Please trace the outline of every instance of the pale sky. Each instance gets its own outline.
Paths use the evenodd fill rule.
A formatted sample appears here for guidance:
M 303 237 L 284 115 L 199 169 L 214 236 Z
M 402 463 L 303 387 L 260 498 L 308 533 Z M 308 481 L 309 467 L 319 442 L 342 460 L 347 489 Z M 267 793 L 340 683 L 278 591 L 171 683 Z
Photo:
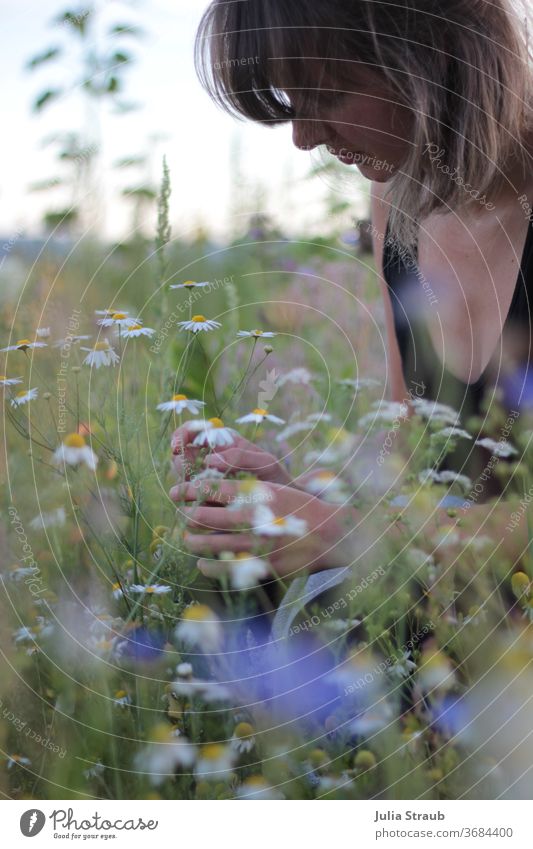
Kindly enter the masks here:
M 242 155 L 241 166 L 246 182 L 247 212 L 254 210 L 260 185 L 267 189 L 263 202 L 276 221 L 289 231 L 316 234 L 329 226 L 324 222 L 322 198 L 330 188 L 321 178 L 307 179 L 311 164 L 310 155 L 292 148 L 290 125 L 271 130 L 233 119 L 213 105 L 198 83 L 193 66 L 193 42 L 196 25 L 209 0 L 135 0 L 125 3 L 108 3 L 108 8 L 122 9 L 123 19 L 139 23 L 148 31 L 145 39 L 135 48 L 140 61 L 127 72 L 126 99 L 142 101 L 143 109 L 112 121 L 104 120 L 105 164 L 142 151 L 150 135 L 160 133 L 169 137 L 153 150 L 153 175 L 158 175 L 161 156 L 166 153 L 173 183 L 172 212 L 174 235 L 190 233 L 201 221 L 220 237 L 229 233 L 236 224 L 230 220 L 232 187 L 229 169 L 232 147 L 238 144 Z M 0 234 L 7 235 L 20 228 L 30 234 L 38 232 L 43 206 L 53 206 L 52 198 L 26 192 L 29 183 L 48 179 L 58 171 L 51 151 L 42 148 L 42 138 L 59 129 L 75 129 L 80 119 L 76 98 L 53 104 L 41 116 L 31 116 L 30 105 L 36 94 L 67 76 L 63 65 L 60 73 L 51 64 L 30 75 L 22 70 L 26 60 L 46 47 L 63 41 L 61 28 L 50 27 L 50 20 L 66 8 L 78 8 L 77 4 L 55 0 L 0 0 L 3 42 L 0 57 L 0 71 L 3 82 L 3 130 L 0 142 L 2 169 L 0 173 Z M 118 177 L 106 169 L 101 176 L 109 195 L 105 225 L 107 235 L 120 236 L 131 218 L 131 208 L 114 200 L 109 188 L 120 179 L 124 185 L 134 183 L 133 174 Z M 361 179 L 354 174 L 354 217 L 361 212 Z

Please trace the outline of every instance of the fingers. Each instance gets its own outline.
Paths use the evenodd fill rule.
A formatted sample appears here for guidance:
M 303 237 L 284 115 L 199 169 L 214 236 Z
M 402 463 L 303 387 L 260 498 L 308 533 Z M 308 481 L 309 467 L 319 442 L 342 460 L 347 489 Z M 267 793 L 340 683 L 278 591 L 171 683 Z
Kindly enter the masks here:
M 226 473 L 238 471 L 243 471 L 251 473 L 260 480 L 285 482 L 289 481 L 289 474 L 285 474 L 276 457 L 260 449 L 235 446 L 226 449 L 223 453 L 218 451 L 205 458 L 205 466 Z
M 216 480 L 205 480 L 180 484 L 171 488 L 169 493 L 172 500 L 177 502 L 180 501 L 190 502 L 199 501 L 203 503 L 223 506 L 234 502 L 237 495 L 240 481 L 229 481 L 214 479 Z
M 191 553 L 207 556 L 218 554 L 224 551 L 230 551 L 236 553 L 243 551 L 251 551 L 253 546 L 257 541 L 251 535 L 243 533 L 239 534 L 224 533 L 208 535 L 197 535 L 186 533 L 184 537 L 184 544 Z
M 230 511 L 216 507 L 187 507 L 182 509 L 185 516 L 187 525 L 192 528 L 219 531 L 238 531 L 243 528 L 250 528 L 250 522 L 245 512 L 240 510 Z

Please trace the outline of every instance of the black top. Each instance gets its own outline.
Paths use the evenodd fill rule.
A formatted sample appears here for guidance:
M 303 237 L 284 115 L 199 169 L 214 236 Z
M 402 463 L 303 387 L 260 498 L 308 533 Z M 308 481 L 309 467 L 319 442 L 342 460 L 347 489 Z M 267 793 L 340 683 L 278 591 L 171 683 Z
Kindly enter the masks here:
M 511 304 L 497 348 L 499 356 L 505 349 L 506 357 L 497 375 L 489 377 L 487 368 L 476 381 L 468 384 L 457 378 L 446 369 L 437 355 L 423 319 L 424 307 L 438 312 L 439 305 L 430 283 L 418 270 L 416 246 L 413 258 L 390 237 L 388 228 L 385 236 L 383 254 L 383 275 L 391 297 L 394 321 L 408 396 L 423 397 L 447 404 L 459 413 L 462 426 L 470 430 L 475 439 L 489 436 L 497 441 L 501 437 L 482 428 L 473 430 L 471 416 L 485 417 L 482 406 L 490 406 L 497 385 L 504 408 L 511 412 L 533 407 L 533 395 L 528 367 L 531 344 L 531 313 L 533 305 L 533 215 L 530 219 L 519 272 Z M 460 438 L 457 448 L 440 464 L 439 468 L 449 468 L 474 478 L 483 471 L 490 456 L 486 449 Z M 511 361 L 513 365 L 509 365 L 508 347 L 513 348 Z

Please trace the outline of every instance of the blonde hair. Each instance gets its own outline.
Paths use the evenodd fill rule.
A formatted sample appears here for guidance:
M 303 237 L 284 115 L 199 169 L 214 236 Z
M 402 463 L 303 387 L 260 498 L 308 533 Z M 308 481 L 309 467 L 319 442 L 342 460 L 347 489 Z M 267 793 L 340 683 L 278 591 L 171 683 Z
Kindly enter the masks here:
M 460 208 L 472 201 L 472 193 L 464 191 L 464 184 L 474 187 L 477 196 L 488 196 L 502 181 L 510 160 L 518 158 L 527 166 L 531 162 L 524 141 L 533 127 L 532 56 L 527 27 L 531 14 L 527 0 L 322 0 L 214 0 L 202 18 L 196 40 L 196 63 L 200 79 L 213 98 L 230 112 L 272 125 L 295 119 L 287 93 L 295 90 L 306 99 L 306 114 L 320 116 L 317 83 L 310 72 L 318 67 L 340 86 L 347 87 L 354 61 L 380 74 L 391 88 L 391 97 L 412 110 L 415 118 L 408 156 L 388 182 L 388 199 L 391 204 L 389 234 L 410 250 L 416 242 L 419 223 L 433 212 Z M 428 147 L 440 151 L 439 168 L 428 154 Z M 453 168 L 461 179 L 449 179 Z

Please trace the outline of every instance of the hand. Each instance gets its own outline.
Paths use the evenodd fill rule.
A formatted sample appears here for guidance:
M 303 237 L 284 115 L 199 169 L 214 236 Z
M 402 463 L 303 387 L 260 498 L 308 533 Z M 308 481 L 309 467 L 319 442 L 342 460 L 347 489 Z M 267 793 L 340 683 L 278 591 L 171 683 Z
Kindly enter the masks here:
M 289 474 L 276 457 L 243 437 L 239 436 L 235 437 L 233 444 L 225 447 L 218 447 L 214 452 L 207 455 L 204 460 L 204 467 L 229 474 L 239 471 L 249 472 L 260 480 L 283 484 L 291 484 L 291 478 Z M 173 454 L 173 464 L 180 480 L 189 480 L 195 464 L 203 449 L 190 445 L 197 434 L 189 429 L 186 423 L 174 432 L 171 442 Z
M 266 498 L 265 503 L 276 517 L 292 516 L 306 523 L 306 531 L 299 537 L 289 535 L 271 536 L 250 532 L 254 525 L 257 506 L 230 507 L 242 493 L 242 482 L 233 480 L 201 480 L 201 488 L 193 483 L 184 483 L 170 489 L 170 497 L 177 502 L 182 501 L 189 505 L 203 498 L 204 503 L 181 507 L 188 529 L 183 541 L 189 551 L 201 557 L 215 557 L 223 551 L 256 553 L 258 548 L 269 548 L 268 559 L 276 573 L 283 578 L 304 569 L 310 572 L 349 564 L 354 556 L 350 543 L 351 533 L 361 518 L 355 509 L 326 503 L 297 489 L 270 482 L 260 487 Z M 213 563 L 200 559 L 197 566 L 213 575 Z

